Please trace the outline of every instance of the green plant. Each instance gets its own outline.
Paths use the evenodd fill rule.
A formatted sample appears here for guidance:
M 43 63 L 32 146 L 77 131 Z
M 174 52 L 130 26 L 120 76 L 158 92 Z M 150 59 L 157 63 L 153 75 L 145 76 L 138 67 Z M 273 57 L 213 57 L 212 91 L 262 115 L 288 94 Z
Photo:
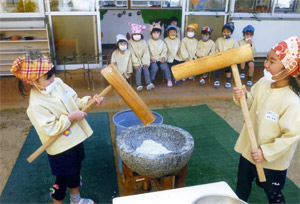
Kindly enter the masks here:
M 38 7 L 36 2 L 31 0 L 19 0 L 17 3 L 17 12 L 36 12 L 36 11 Z

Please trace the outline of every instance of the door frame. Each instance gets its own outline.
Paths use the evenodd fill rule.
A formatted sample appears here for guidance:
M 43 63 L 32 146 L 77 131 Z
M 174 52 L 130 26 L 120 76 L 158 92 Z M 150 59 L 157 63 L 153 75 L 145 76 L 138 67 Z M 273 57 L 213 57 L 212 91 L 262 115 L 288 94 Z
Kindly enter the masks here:
M 85 12 L 75 11 L 66 12 L 52 11 L 50 9 L 50 0 L 46 0 L 46 16 L 48 16 L 49 23 L 49 27 L 51 39 L 52 54 L 54 59 L 54 62 L 57 70 L 64 70 L 64 65 L 58 65 L 56 60 L 55 43 L 53 28 L 52 16 L 96 16 L 96 26 L 97 26 L 96 30 L 97 34 L 96 33 L 97 39 L 98 44 L 97 42 L 98 53 L 102 53 L 101 38 L 101 23 L 100 18 L 99 1 L 95 0 L 89 0 L 94 2 L 94 11 L 83 11 Z M 72 65 L 71 63 L 70 65 L 66 65 L 66 69 L 73 69 L 80 68 L 80 65 L 76 64 Z M 100 66 L 98 65 L 102 66 L 102 62 L 101 61 L 97 63 L 99 64 L 92 64 L 91 63 L 90 68 L 96 68 Z

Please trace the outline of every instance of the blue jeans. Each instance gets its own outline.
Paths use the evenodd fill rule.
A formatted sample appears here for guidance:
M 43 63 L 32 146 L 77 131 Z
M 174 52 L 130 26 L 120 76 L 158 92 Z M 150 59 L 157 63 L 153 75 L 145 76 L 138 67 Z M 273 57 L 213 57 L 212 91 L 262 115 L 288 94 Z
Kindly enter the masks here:
M 149 68 L 147 66 L 143 66 L 145 67 L 142 67 L 138 69 L 136 69 L 136 84 L 137 86 L 141 86 L 142 85 L 142 81 L 141 79 L 142 75 L 142 71 L 144 73 L 144 77 L 146 85 L 150 84 L 151 83 L 150 78 Z
M 164 73 L 166 79 L 170 79 L 171 77 L 171 73 L 168 65 L 165 61 L 165 63 L 158 62 L 154 62 L 150 64 L 150 73 L 151 81 L 154 81 L 157 73 L 159 69 L 159 67 L 161 68 Z

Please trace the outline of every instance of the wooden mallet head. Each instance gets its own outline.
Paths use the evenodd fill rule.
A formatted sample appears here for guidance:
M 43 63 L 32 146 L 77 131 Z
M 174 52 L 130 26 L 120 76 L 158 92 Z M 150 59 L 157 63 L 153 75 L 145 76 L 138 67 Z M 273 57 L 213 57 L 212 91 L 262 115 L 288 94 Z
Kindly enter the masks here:
M 252 60 L 253 60 L 253 55 L 252 50 L 249 44 L 241 46 L 240 47 L 231 49 L 211 55 L 194 60 L 183 63 L 172 67 L 172 71 L 173 75 L 177 81 L 186 78 L 213 71 L 223 68 L 228 67 L 234 64 L 238 64 Z
M 155 117 L 152 113 L 148 107 L 139 96 L 128 83 L 124 77 L 116 70 L 110 65 L 109 65 L 100 72 L 109 83 L 120 95 L 126 103 L 138 117 L 142 122 L 145 126 L 146 125 L 153 123 L 155 119 Z

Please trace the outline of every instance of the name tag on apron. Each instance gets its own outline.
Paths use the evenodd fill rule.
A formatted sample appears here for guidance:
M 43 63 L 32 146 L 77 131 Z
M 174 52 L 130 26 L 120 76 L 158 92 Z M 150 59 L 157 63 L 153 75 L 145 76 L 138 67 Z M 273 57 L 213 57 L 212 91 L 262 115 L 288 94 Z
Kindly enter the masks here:
M 67 90 L 63 93 L 63 97 L 62 99 L 64 103 L 64 104 L 69 112 L 71 112 L 75 110 L 72 106 L 71 104 L 73 103 L 72 95 L 71 91 Z
M 265 117 L 264 118 L 268 120 L 270 120 L 276 123 L 278 122 L 278 114 L 270 111 L 267 111 Z

